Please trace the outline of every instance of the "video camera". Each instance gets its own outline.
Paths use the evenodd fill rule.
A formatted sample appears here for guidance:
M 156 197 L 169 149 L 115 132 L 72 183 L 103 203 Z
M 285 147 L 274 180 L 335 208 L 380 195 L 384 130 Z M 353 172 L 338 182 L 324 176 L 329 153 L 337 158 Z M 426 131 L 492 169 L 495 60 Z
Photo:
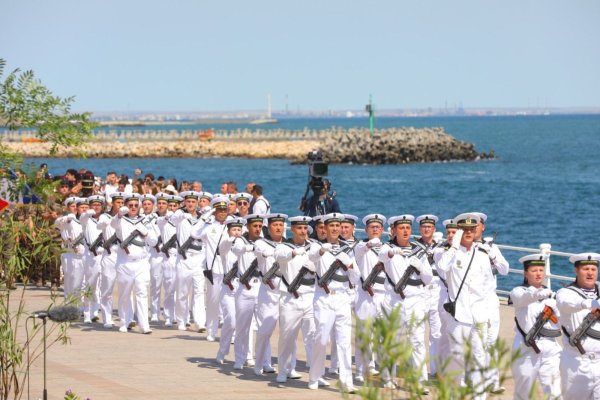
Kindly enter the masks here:
M 312 150 L 307 155 L 307 162 L 309 169 L 309 181 L 308 185 L 315 195 L 321 195 L 325 185 L 323 177 L 328 175 L 328 164 L 323 159 L 322 153 L 317 150 Z

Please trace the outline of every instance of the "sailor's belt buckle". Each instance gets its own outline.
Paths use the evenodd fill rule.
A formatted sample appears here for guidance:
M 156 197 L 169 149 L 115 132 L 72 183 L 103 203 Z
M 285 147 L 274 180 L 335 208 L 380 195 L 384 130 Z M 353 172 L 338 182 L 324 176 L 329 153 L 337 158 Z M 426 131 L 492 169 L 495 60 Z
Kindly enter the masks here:
M 346 291 L 342 289 L 332 290 L 331 288 L 329 291 L 329 295 L 334 295 L 339 294 L 346 293 Z
M 433 286 L 435 285 L 431 284 L 429 286 L 428 284 L 428 289 L 431 290 L 435 287 Z
M 258 283 L 258 278 L 252 278 L 251 282 L 254 284 Z

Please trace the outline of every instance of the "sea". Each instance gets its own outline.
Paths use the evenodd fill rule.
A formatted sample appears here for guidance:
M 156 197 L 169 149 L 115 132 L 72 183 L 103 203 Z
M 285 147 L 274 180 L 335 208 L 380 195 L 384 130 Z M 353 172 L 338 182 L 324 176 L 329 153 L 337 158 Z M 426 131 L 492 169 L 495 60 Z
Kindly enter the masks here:
M 496 236 L 496 243 L 537 249 L 543 243 L 550 243 L 553 250 L 572 253 L 585 252 L 600 252 L 600 115 L 543 115 L 537 116 L 517 116 L 376 118 L 376 128 L 412 126 L 417 127 L 443 127 L 445 131 L 460 140 L 473 143 L 479 152 L 493 150 L 496 159 L 471 162 L 420 163 L 403 165 L 329 165 L 328 177 L 343 212 L 353 214 L 361 218 L 368 213 L 380 213 L 389 217 L 402 214 L 436 214 L 441 220 L 453 217 L 462 212 L 479 211 L 488 214 L 485 236 Z M 104 178 L 108 170 L 132 176 L 135 169 L 178 180 L 201 180 L 205 191 L 218 192 L 222 182 L 234 180 L 242 190 L 249 180 L 261 184 L 274 212 L 299 215 L 298 207 L 307 187 L 309 175 L 307 165 L 291 165 L 286 160 L 206 158 L 199 154 L 197 158 L 107 159 L 28 159 L 35 164 L 46 162 L 52 175 L 62 175 L 67 168 L 86 168 Z M 271 127 L 261 125 L 260 129 L 324 129 L 333 127 L 369 127 L 367 118 L 288 118 Z M 552 256 L 551 270 L 555 274 L 572 276 L 572 266 L 565 257 Z M 498 287 L 508 290 L 522 281 L 522 277 L 512 274 L 498 279 Z M 503 253 L 513 268 L 521 268 L 518 259 L 526 253 L 504 250 Z M 214 125 L 215 129 L 257 128 L 255 126 L 235 125 Z M 206 129 L 207 125 L 182 125 L 177 129 Z M 554 280 L 554 289 L 564 284 Z M 175 129 L 171 124 L 163 129 Z M 444 230 L 440 222 L 437 230 Z

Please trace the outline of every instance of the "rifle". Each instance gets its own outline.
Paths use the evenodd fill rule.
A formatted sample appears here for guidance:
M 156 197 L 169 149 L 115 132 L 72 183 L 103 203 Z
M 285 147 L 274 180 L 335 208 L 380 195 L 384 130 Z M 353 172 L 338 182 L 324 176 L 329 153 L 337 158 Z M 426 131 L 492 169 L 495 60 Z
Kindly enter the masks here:
M 338 268 L 342 268 L 347 271 L 347 266 L 346 266 L 338 260 L 336 259 L 330 266 L 326 272 L 320 277 L 318 281 L 318 285 L 323 288 L 328 295 L 330 292 L 328 285 L 329 282 L 337 270 Z
M 246 288 L 250 291 L 251 287 L 249 283 L 250 278 L 254 273 L 257 269 L 258 263 L 257 259 L 255 258 L 250 265 L 246 270 L 240 277 L 240 282 L 244 284 Z
M 175 233 L 170 239 L 161 246 L 160 251 L 164 253 L 167 257 L 169 255 L 168 252 L 170 249 L 175 247 L 177 238 L 176 234 Z
M 600 310 L 596 310 L 587 314 L 582 323 L 575 330 L 569 337 L 569 344 L 577 348 L 582 355 L 586 353 L 582 345 L 582 340 L 584 336 L 587 336 L 587 331 L 595 322 L 600 320 Z
M 374 293 L 372 289 L 373 284 L 374 286 L 375 280 L 379 274 L 384 268 L 383 262 L 379 261 L 379 262 L 375 264 L 375 265 L 367 277 L 363 282 L 362 285 L 362 289 L 368 292 L 368 293 L 372 298 L 374 295 Z
M 309 271 L 308 267 L 302 266 L 299 272 L 293 280 L 289 285 L 287 289 L 288 292 L 294 295 L 295 298 L 299 298 L 299 295 L 297 291 L 301 284 L 301 281 L 305 273 Z
M 191 245 L 194 239 L 192 236 L 189 236 L 183 244 L 179 246 L 178 250 L 177 250 L 180 256 L 185 260 L 187 259 L 187 257 L 186 253 L 188 249 Z
M 109 255 L 111 254 L 110 247 L 112 247 L 113 244 L 119 241 L 117 236 L 115 232 L 109 239 L 104 242 L 103 246 Z
M 223 283 L 227 285 L 231 291 L 235 290 L 231 282 L 235 277 L 237 275 L 238 269 L 238 261 L 234 261 L 232 268 L 224 275 L 223 279 Z
M 82 244 L 85 238 L 84 235 L 83 231 L 71 244 L 71 247 L 74 248 L 79 245 Z
M 141 233 L 136 229 L 131 232 L 129 236 L 121 242 L 120 247 L 124 250 L 126 254 L 130 254 L 129 253 L 128 245 Z
M 537 317 L 535 322 L 532 327 L 525 336 L 525 344 L 530 347 L 538 354 L 540 353 L 540 349 L 537 345 L 536 340 L 540 335 L 540 333 L 545 323 L 550 320 L 554 323 L 558 323 L 558 320 L 554 314 L 552 308 L 548 306 L 545 306 L 542 312 Z
M 418 271 L 414 266 L 410 265 L 406 270 L 402 276 L 395 285 L 394 287 L 394 291 L 399 294 L 402 299 L 406 299 L 405 298 L 404 290 L 409 280 L 412 273 L 418 273 Z
M 263 283 L 269 286 L 270 289 L 274 290 L 276 288 L 275 287 L 272 281 L 273 278 L 279 270 L 279 265 L 277 261 L 275 261 L 270 269 L 263 275 L 262 280 Z
M 162 252 L 160 250 L 162 242 L 162 237 L 159 236 L 156 244 L 154 247 L 154 249 L 155 249 L 157 253 L 158 253 Z
M 97 253 L 98 246 L 99 248 L 102 243 L 103 238 L 102 234 L 99 234 L 97 238 L 95 239 L 93 243 L 89 245 L 89 249 L 95 256 L 99 255 Z

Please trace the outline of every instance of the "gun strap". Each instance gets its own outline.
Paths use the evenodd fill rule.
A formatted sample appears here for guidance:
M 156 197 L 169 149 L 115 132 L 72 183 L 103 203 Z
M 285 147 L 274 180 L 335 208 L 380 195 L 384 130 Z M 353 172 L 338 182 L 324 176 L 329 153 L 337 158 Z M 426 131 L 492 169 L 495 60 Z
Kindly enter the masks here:
M 424 285 L 424 282 L 420 279 L 413 279 L 409 278 L 407 281 L 407 285 L 410 286 L 420 286 Z
M 212 271 L 213 267 L 217 257 L 219 254 L 219 246 L 221 242 L 223 235 L 227 227 L 224 223 L 223 225 L 223 228 L 216 246 L 215 249 L 215 254 L 213 255 L 213 259 L 211 265 L 212 266 L 208 269 Z
M 466 279 L 467 276 L 472 264 L 476 250 L 477 249 L 473 249 L 472 255 L 468 266 L 464 276 L 459 287 L 459 289 L 455 298 L 455 299 L 452 301 L 456 303 Z M 448 297 L 450 300 L 450 297 L 448 293 Z
M 306 278 L 304 277 L 300 279 L 300 284 L 306 286 L 312 286 L 315 284 L 316 280 L 313 276 L 313 278 Z
M 546 337 L 551 338 L 560 337 L 561 333 L 560 329 L 552 329 L 542 328 L 539 332 L 539 336 L 542 337 Z M 517 329 L 524 339 L 526 339 L 527 333 L 525 333 L 523 329 L 521 327 L 517 319 L 517 317 L 514 317 L 515 322 Z
M 333 281 L 342 282 L 347 282 L 349 281 L 349 277 L 347 275 L 343 275 L 335 274 L 335 273 L 331 276 L 331 280 Z

